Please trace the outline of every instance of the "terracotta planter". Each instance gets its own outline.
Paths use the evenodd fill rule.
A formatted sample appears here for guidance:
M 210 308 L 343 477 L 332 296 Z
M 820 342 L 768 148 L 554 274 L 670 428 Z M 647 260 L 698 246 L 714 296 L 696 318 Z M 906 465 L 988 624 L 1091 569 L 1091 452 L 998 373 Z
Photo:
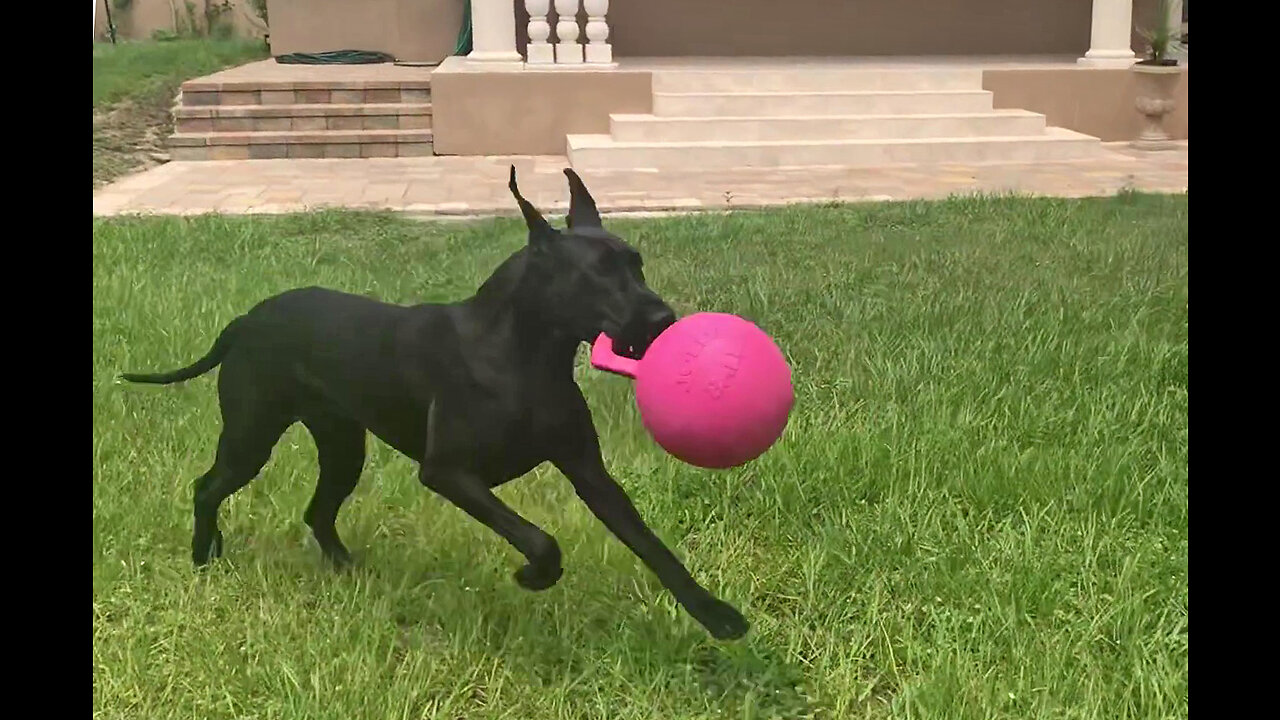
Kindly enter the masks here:
M 1170 136 L 1163 127 L 1164 117 L 1175 108 L 1175 91 L 1181 76 L 1180 66 L 1150 65 L 1137 64 L 1132 67 L 1136 82 L 1135 108 L 1144 116 L 1144 125 L 1137 139 L 1132 142 L 1133 147 L 1144 150 L 1159 150 L 1172 148 L 1174 144 Z

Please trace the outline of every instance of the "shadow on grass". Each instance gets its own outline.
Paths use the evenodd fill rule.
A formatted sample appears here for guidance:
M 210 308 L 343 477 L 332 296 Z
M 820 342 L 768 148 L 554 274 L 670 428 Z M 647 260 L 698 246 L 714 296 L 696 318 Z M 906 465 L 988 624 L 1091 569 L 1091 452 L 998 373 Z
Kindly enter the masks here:
M 352 550 L 355 566 L 336 572 L 321 559 L 313 543 L 303 541 L 301 528 L 297 534 L 264 541 L 261 535 L 229 550 L 229 558 L 209 566 L 211 580 L 223 572 L 247 571 L 268 574 L 301 590 L 307 598 L 297 610 L 320 616 L 344 612 L 353 591 L 374 602 L 386 600 L 388 612 L 378 619 L 394 627 L 394 647 L 389 650 L 389 672 L 409 663 L 415 655 L 429 658 L 444 648 L 461 649 L 475 665 L 495 659 L 525 687 L 552 686 L 568 678 L 604 674 L 624 678 L 628 686 L 655 689 L 654 694 L 678 709 L 704 705 L 718 717 L 813 718 L 819 713 L 801 666 L 755 627 L 742 641 L 718 642 L 684 612 L 637 561 L 634 575 L 595 575 L 567 564 L 565 578 L 556 586 L 539 594 L 520 589 L 510 575 L 521 561 L 483 547 L 473 555 L 434 548 L 373 547 L 365 551 Z M 237 571 L 235 554 L 250 563 Z

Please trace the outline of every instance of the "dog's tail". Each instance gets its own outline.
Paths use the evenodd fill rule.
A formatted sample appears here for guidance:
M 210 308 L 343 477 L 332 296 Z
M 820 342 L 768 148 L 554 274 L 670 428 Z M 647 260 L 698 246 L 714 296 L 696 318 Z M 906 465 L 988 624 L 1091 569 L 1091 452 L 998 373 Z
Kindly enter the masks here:
M 199 376 L 211 370 L 220 364 L 229 351 L 241 318 L 237 318 L 226 326 L 215 341 L 213 346 L 207 354 L 189 366 L 166 373 L 146 374 L 125 373 L 119 376 L 123 380 L 134 383 L 163 384 L 170 384 L 185 381 Z

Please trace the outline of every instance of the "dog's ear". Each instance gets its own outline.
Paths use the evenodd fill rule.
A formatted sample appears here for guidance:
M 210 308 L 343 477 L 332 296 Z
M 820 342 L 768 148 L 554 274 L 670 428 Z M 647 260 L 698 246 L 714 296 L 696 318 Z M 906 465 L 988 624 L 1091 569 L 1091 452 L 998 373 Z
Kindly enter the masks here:
M 545 219 L 537 209 L 522 196 L 517 186 L 515 165 L 510 165 L 509 188 L 518 203 L 529 230 L 529 244 L 535 246 L 553 239 L 559 234 Z
M 602 228 L 602 222 L 595 202 L 582 181 L 575 171 L 566 167 L 563 172 L 568 179 L 571 195 L 569 213 L 567 219 L 567 224 L 570 229 L 577 227 L 589 227 Z

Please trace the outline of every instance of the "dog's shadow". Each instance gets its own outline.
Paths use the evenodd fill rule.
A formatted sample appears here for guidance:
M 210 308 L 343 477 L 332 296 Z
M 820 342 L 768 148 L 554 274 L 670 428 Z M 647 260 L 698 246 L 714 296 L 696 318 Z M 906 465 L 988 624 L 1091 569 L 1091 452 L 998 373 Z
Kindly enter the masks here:
M 376 619 L 395 639 L 390 655 L 395 665 L 408 667 L 443 651 L 473 656 L 478 664 L 497 657 L 506 671 L 532 686 L 554 686 L 569 677 L 616 673 L 632 688 L 661 688 L 665 698 L 679 706 L 704 706 L 716 716 L 798 719 L 816 714 L 803 666 L 775 644 L 766 618 L 752 617 L 751 607 L 743 608 L 754 626 L 746 638 L 719 643 L 681 610 L 654 579 L 620 573 L 607 577 L 567 563 L 564 577 L 557 586 L 536 594 L 518 587 L 511 575 L 521 560 L 514 552 L 479 556 L 424 547 L 410 549 L 394 543 L 352 544 L 352 565 L 338 570 L 324 561 L 303 527 L 281 536 L 250 535 L 246 539 L 252 562 L 266 564 L 262 575 L 291 578 L 304 588 L 305 611 L 349 613 L 353 591 L 363 597 L 359 602 L 385 605 Z
M 599 578 L 569 580 L 570 566 L 560 586 L 535 595 L 517 587 L 511 577 L 494 578 L 491 567 L 478 567 L 472 559 L 435 557 L 430 567 L 398 572 L 381 569 L 395 566 L 375 552 L 353 554 L 356 564 L 341 574 L 368 586 L 369 593 L 384 593 L 394 598 L 389 622 L 395 625 L 396 646 L 391 653 L 398 663 L 409 662 L 415 654 L 431 655 L 434 648 L 464 646 L 478 658 L 502 658 L 504 668 L 535 686 L 553 685 L 568 677 L 608 672 L 624 676 L 629 687 L 662 687 L 670 702 L 705 704 L 718 715 L 797 719 L 815 715 L 802 668 L 756 629 L 740 640 L 720 643 L 711 638 L 702 627 L 684 617 L 669 598 L 643 605 L 635 596 L 619 602 L 601 601 L 601 595 L 637 595 L 629 580 L 618 579 L 627 586 L 601 587 Z M 664 591 L 653 585 L 642 592 L 651 597 Z M 316 563 L 313 573 L 333 572 Z
M 704 644 L 695 651 L 691 660 L 701 692 L 724 709 L 723 715 L 795 719 L 814 717 L 817 712 L 809 696 L 804 675 L 798 665 L 785 659 L 782 653 L 762 639 L 753 638 L 739 644 L 723 645 Z

